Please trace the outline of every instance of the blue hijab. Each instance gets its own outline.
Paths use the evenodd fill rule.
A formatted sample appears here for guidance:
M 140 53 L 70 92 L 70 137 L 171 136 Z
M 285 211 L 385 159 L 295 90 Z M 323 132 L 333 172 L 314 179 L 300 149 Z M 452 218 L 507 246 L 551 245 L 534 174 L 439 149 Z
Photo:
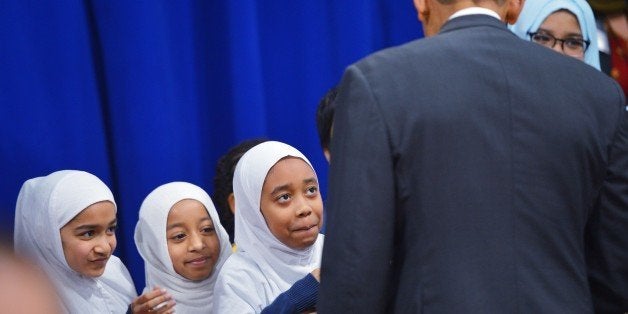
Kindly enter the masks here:
M 509 25 L 510 30 L 524 40 L 531 40 L 527 32 L 536 32 L 540 26 L 548 16 L 557 11 L 563 9 L 568 11 L 575 15 L 579 23 L 584 39 L 591 43 L 585 52 L 584 58 L 584 62 L 600 70 L 599 51 L 597 45 L 597 30 L 594 15 L 588 3 L 584 0 L 526 0 L 523 8 L 517 21 L 514 25 Z

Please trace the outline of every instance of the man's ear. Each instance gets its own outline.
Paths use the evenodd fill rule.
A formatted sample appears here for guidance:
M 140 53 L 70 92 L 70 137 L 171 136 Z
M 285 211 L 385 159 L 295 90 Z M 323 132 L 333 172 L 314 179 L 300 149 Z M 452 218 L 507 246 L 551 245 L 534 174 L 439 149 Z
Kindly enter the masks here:
M 505 17 L 505 21 L 509 24 L 515 24 L 524 5 L 525 0 L 508 0 L 508 4 L 507 12 Z
M 427 0 L 413 0 L 415 8 L 416 8 L 418 15 L 418 19 L 424 24 L 429 15 L 429 5 Z

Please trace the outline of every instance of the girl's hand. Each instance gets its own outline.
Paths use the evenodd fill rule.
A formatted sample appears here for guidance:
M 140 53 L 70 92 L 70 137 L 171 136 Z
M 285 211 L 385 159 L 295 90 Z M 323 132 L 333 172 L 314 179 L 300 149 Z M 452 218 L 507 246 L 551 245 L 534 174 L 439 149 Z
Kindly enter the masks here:
M 315 268 L 317 269 L 314 269 L 311 273 L 318 282 L 320 282 L 320 268 Z
M 176 303 L 172 298 L 172 296 L 164 289 L 158 288 L 160 287 L 156 287 L 151 290 L 134 299 L 131 305 L 132 313 L 146 313 L 167 314 L 174 313 L 174 306 Z

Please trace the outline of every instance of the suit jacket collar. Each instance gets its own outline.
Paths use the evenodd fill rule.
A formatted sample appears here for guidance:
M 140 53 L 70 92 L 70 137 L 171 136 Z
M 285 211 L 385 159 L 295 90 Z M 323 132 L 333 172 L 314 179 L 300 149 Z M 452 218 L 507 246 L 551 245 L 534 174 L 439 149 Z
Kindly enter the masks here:
M 468 15 L 457 17 L 448 21 L 444 24 L 439 32 L 441 34 L 456 30 L 465 28 L 483 26 L 494 27 L 505 31 L 510 32 L 507 27 L 506 23 L 495 18 L 494 17 L 482 14 L 475 14 L 471 15 Z

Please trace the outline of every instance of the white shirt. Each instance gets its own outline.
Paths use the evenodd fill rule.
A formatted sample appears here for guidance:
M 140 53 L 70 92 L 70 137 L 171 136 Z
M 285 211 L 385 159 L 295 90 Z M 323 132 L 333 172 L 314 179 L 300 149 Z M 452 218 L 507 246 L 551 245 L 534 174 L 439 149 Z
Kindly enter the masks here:
M 454 18 L 468 15 L 481 14 L 488 15 L 496 18 L 499 20 L 501 20 L 500 16 L 494 11 L 491 10 L 486 8 L 478 7 L 470 7 L 458 11 L 451 15 L 448 20 L 454 19 Z

